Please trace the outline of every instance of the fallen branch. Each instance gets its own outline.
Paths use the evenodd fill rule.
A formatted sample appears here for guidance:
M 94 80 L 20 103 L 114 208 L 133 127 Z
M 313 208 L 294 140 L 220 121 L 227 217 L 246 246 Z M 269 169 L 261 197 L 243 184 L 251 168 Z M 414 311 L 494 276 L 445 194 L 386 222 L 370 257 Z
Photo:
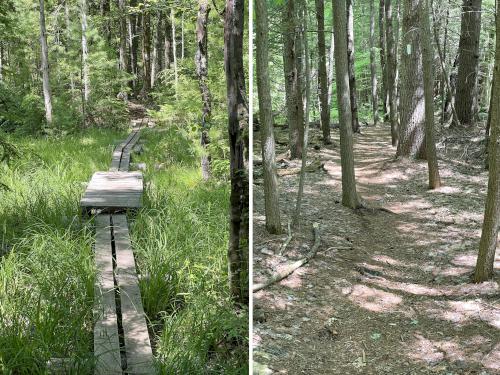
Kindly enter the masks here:
M 293 236 L 291 230 L 291 224 L 289 220 L 288 223 L 288 236 L 287 238 L 280 248 L 279 254 L 280 256 L 283 255 L 284 252 L 291 241 Z
M 316 254 L 319 248 L 321 242 L 320 237 L 319 230 L 319 226 L 318 222 L 313 224 L 314 234 L 315 239 L 313 246 L 308 254 L 303 258 L 289 265 L 282 270 L 274 274 L 270 279 L 263 283 L 259 283 L 254 285 L 252 290 L 254 293 L 263 289 L 269 286 L 286 278 L 294 272 L 299 268 L 308 263 Z

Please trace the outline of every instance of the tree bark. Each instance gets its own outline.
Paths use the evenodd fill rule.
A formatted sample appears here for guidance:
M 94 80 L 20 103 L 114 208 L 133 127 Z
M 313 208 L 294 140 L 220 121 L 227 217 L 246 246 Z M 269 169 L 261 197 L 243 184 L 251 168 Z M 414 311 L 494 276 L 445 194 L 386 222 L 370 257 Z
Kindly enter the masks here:
M 142 18 L 142 38 L 143 44 L 142 48 L 143 62 L 143 80 L 142 95 L 147 96 L 151 89 L 151 26 L 149 9 L 143 9 Z
M 181 15 L 181 59 L 183 60 L 185 56 L 185 51 L 184 34 L 184 12 L 182 12 Z
M 136 35 L 137 29 L 137 20 L 138 18 L 136 14 L 129 14 L 126 18 L 127 26 L 128 38 L 129 60 L 129 71 L 134 77 L 131 83 L 132 88 L 136 88 L 136 79 L 138 71 L 137 64 L 137 55 L 138 43 Z M 130 6 L 134 8 L 137 4 L 136 0 L 130 0 Z
M 482 231 L 478 255 L 474 275 L 474 282 L 483 282 L 493 277 L 494 262 L 498 239 L 498 232 L 500 221 L 499 186 L 500 174 L 499 175 L 500 153 L 498 149 L 500 116 L 500 85 L 494 84 L 494 89 L 492 93 L 492 106 L 490 107 L 491 117 L 491 136 L 489 144 L 489 176 L 488 187 Z M 500 37 L 500 15 L 497 11 L 496 18 L 496 31 L 497 35 L 496 46 L 496 53 L 494 73 L 494 82 L 499 82 L 500 76 Z M 496 0 L 497 10 L 500 6 L 500 0 Z
M 176 38 L 175 17 L 175 12 L 173 8 L 171 8 L 171 20 L 172 40 L 172 44 L 171 42 L 173 59 L 174 71 L 174 79 L 175 93 L 175 97 L 177 100 L 178 92 L 178 70 L 177 63 L 176 42 Z
M 320 121 L 323 137 L 323 141 L 326 145 L 331 143 L 330 136 L 330 109 L 328 101 L 328 88 L 329 86 L 326 65 L 326 54 L 325 37 L 324 14 L 324 0 L 315 0 L 318 35 L 318 68 L 319 90 Z M 307 80 L 307 73 L 306 78 Z
M 414 157 L 422 159 L 426 159 L 425 146 L 425 112 L 422 57 L 421 38 L 418 32 L 420 25 L 419 15 L 421 14 L 422 0 L 405 0 L 404 4 L 403 25 L 402 31 L 403 35 L 403 50 L 401 62 L 401 122 L 399 132 L 399 139 L 397 151 L 397 156 L 402 157 Z
M 121 70 L 125 72 L 128 70 L 128 66 L 129 64 L 128 60 L 127 47 L 127 21 L 126 12 L 127 14 L 126 5 L 126 0 L 119 0 L 118 3 L 119 7 L 120 23 L 120 32 L 119 55 L 119 65 Z
M 163 62 L 164 66 L 161 68 L 166 69 L 170 69 L 171 65 L 172 57 L 172 27 L 170 22 L 169 17 L 166 17 L 164 21 L 165 21 L 164 26 L 164 42 L 163 51 L 164 55 L 163 58 Z
M 371 90 L 372 110 L 373 114 L 374 126 L 378 124 L 379 119 L 378 110 L 378 99 L 377 82 L 376 59 L 375 34 L 375 0 L 370 0 L 370 62 L 371 84 Z
M 50 75 L 49 71 L 48 48 L 46 36 L 45 20 L 44 7 L 44 0 L 40 0 L 39 4 L 40 4 L 39 14 L 40 30 L 41 58 L 42 81 L 43 85 L 43 90 L 45 111 L 45 115 L 46 121 L 49 126 L 52 124 L 52 105 L 51 98 Z
M 81 56 L 82 70 L 82 112 L 83 126 L 87 125 L 86 124 L 86 116 L 87 118 L 86 108 L 88 101 L 90 92 L 90 88 L 88 59 L 87 31 L 87 5 L 86 0 L 81 0 L 81 42 L 82 52 Z
M 429 0 L 423 0 L 424 4 L 421 8 L 421 31 L 420 31 L 422 42 L 424 91 L 425 109 L 425 134 L 427 158 L 428 163 L 429 185 L 429 189 L 435 189 L 441 186 L 436 149 L 434 131 L 434 74 L 433 70 L 434 56 L 434 51 L 432 47 L 430 21 Z
M 477 76 L 479 64 L 479 48 L 481 21 L 481 10 L 482 0 L 463 0 L 462 10 L 461 29 L 459 45 L 459 56 L 456 95 L 456 107 L 459 121 L 463 125 L 473 125 L 474 123 L 476 114 L 474 108 L 477 92 Z
M 300 62 L 298 58 L 300 51 L 300 36 L 297 32 L 298 19 L 296 5 L 296 0 L 287 0 L 283 16 L 284 34 L 284 66 L 287 109 L 287 118 L 289 129 L 289 143 L 291 158 L 293 159 L 301 157 L 303 146 L 304 116 L 302 92 L 302 82 L 300 72 Z
M 208 43 L 208 34 L 207 30 L 210 8 L 210 4 L 209 0 L 199 0 L 199 8 L 196 26 L 196 33 L 197 51 L 195 55 L 195 62 L 196 68 L 202 100 L 201 138 L 200 142 L 202 147 L 201 166 L 202 177 L 206 181 L 210 178 L 211 174 L 210 167 L 210 156 L 207 149 L 209 142 L 208 132 L 210 123 L 211 111 L 211 94 L 208 85 L 208 53 L 207 49 Z
M 243 133 L 248 127 L 248 114 L 243 61 L 244 5 L 244 0 L 226 0 L 225 17 L 224 40 L 225 45 L 224 56 L 227 87 L 228 121 L 228 127 L 230 150 L 230 164 L 231 184 L 230 205 L 231 209 L 230 216 L 230 231 L 228 252 L 229 266 L 229 278 L 230 292 L 235 302 L 239 304 L 248 305 L 248 181 L 244 163 L 244 152 L 245 146 Z
M 351 107 L 352 129 L 354 133 L 360 132 L 360 129 L 358 116 L 357 93 L 355 71 L 354 38 L 354 21 L 353 4 L 353 0 L 346 0 L 347 32 L 347 47 L 348 63 L 349 83 L 350 97 Z
M 275 143 L 272 110 L 272 100 L 270 90 L 269 75 L 269 71 L 268 67 L 269 63 L 268 19 L 267 0 L 255 0 L 255 12 L 256 68 L 259 106 L 259 113 L 261 128 L 260 132 L 264 175 L 264 189 L 266 224 L 266 228 L 269 233 L 277 234 L 282 232 L 279 204 L 279 191 L 275 160 Z
M 389 105 L 388 82 L 388 73 L 386 59 L 386 53 L 387 45 L 386 41 L 385 22 L 386 24 L 385 15 L 385 0 L 380 0 L 379 7 L 379 40 L 380 56 L 380 60 L 382 75 L 382 91 L 383 113 L 383 122 L 389 122 Z
M 328 108 L 330 112 L 331 106 L 331 102 L 333 94 L 334 71 L 334 28 L 332 25 L 331 36 L 330 45 L 329 56 L 328 77 Z
M 347 48 L 347 35 L 346 4 L 344 0 L 332 0 L 334 25 L 336 33 L 335 42 L 335 62 L 338 109 L 339 113 L 341 153 L 342 185 L 342 204 L 347 207 L 354 209 L 361 207 L 361 204 L 356 189 L 354 162 L 351 109 L 349 83 Z
M 386 23 L 385 27 L 387 48 L 386 50 L 387 54 L 387 80 L 388 100 L 390 108 L 389 116 L 391 128 L 391 139 L 393 147 L 398 145 L 398 119 L 397 114 L 396 71 L 396 64 L 395 43 L 393 29 L 393 23 L 392 0 L 385 0 L 385 17 Z

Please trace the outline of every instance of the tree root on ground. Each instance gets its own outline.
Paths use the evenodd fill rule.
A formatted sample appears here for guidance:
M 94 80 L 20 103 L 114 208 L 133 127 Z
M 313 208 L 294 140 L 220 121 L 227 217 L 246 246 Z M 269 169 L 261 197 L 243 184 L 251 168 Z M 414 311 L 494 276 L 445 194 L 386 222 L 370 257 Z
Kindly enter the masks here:
M 269 279 L 263 283 L 253 284 L 253 291 L 254 293 L 283 280 L 294 272 L 299 268 L 308 263 L 316 254 L 319 248 L 321 242 L 320 237 L 319 230 L 319 226 L 318 222 L 313 224 L 314 234 L 314 238 L 315 238 L 313 246 L 307 255 L 303 258 L 289 265 L 282 270 L 276 273 Z

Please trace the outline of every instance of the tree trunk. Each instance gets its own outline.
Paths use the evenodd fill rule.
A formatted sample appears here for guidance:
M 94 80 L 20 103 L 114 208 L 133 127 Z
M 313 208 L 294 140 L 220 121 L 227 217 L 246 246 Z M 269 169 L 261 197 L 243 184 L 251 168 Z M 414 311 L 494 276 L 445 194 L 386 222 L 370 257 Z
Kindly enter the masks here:
M 492 93 L 493 100 L 490 108 L 491 116 L 491 140 L 489 143 L 489 176 L 488 187 L 482 231 L 478 255 L 474 275 L 474 282 L 483 282 L 493 277 L 495 255 L 497 247 L 498 237 L 498 231 L 500 222 L 499 185 L 500 173 L 499 175 L 500 154 L 498 147 L 498 141 L 500 117 L 500 85 L 494 83 L 494 89 Z M 496 18 L 496 31 L 497 35 L 496 46 L 496 53 L 494 73 L 494 82 L 499 82 L 500 76 L 500 37 L 500 16 L 497 11 Z M 497 10 L 500 6 L 500 0 L 496 0 Z
M 149 9 L 144 9 L 142 15 L 142 38 L 143 44 L 142 48 L 143 62 L 143 80 L 142 95 L 147 96 L 151 89 L 151 26 Z
M 335 62 L 338 109 L 339 113 L 341 153 L 342 185 L 342 204 L 347 207 L 354 209 L 361 207 L 361 204 L 356 189 L 352 132 L 352 125 L 350 95 L 349 84 L 348 63 L 347 50 L 347 34 L 346 5 L 345 0 L 332 0 L 334 25 L 336 33 L 335 42 Z
M 120 69 L 125 72 L 128 70 L 128 65 L 129 65 L 128 61 L 127 46 L 127 21 L 126 12 L 127 14 L 126 5 L 126 0 L 119 0 L 118 5 L 119 5 L 120 21 L 120 32 L 119 55 L 119 61 Z
M 259 107 L 259 113 L 261 128 L 260 132 L 264 175 L 264 189 L 266 224 L 266 228 L 269 233 L 277 234 L 282 232 L 279 205 L 279 191 L 275 160 L 275 143 L 272 112 L 272 100 L 270 90 L 269 75 L 269 71 L 268 67 L 269 63 L 268 21 L 267 0 L 255 0 L 255 15 L 256 67 Z
M 307 160 L 307 153 L 310 106 L 310 97 L 311 99 L 310 90 L 310 78 L 311 74 L 310 69 L 310 60 L 307 34 L 308 22 L 308 9 L 307 0 L 304 0 L 300 2 L 301 7 L 299 17 L 302 21 L 301 30 L 301 38 L 304 42 L 303 57 L 305 64 L 305 123 L 303 139 L 303 148 L 299 181 L 299 185 L 296 203 L 296 206 L 293 218 L 293 225 L 297 228 L 300 224 L 301 207 L 304 187 L 305 179 L 305 171 Z M 325 74 L 326 72 L 326 66 L 325 68 Z
M 201 130 L 201 145 L 202 149 L 201 164 L 202 177 L 206 182 L 210 177 L 210 157 L 207 151 L 207 146 L 209 142 L 208 132 L 210 123 L 211 109 L 211 94 L 208 85 L 208 54 L 207 47 L 208 35 L 207 30 L 210 8 L 210 4 L 209 0 L 199 0 L 199 8 L 196 26 L 196 33 L 197 51 L 195 55 L 195 63 L 203 105 L 202 109 Z
M 404 50 L 402 54 L 401 69 L 401 122 L 399 132 L 399 141 L 397 151 L 397 156 L 404 157 L 413 157 L 425 159 L 425 142 L 424 138 L 425 130 L 425 112 L 421 42 L 421 38 L 418 32 L 420 25 L 419 14 L 421 14 L 422 0 L 405 0 L 404 6 L 403 25 L 403 42 Z
M 378 115 L 378 101 L 377 82 L 376 59 L 375 34 L 375 7 L 374 0 L 370 0 L 370 62 L 371 84 L 371 95 L 373 116 L 374 122 L 375 127 L 378 123 L 379 118 Z
M 181 15 L 181 59 L 183 60 L 185 56 L 185 50 L 184 33 L 184 12 L 182 12 Z
M 393 29 L 393 23 L 392 0 L 385 0 L 385 17 L 386 23 L 385 28 L 387 49 L 386 47 L 387 57 L 387 80 L 388 100 L 390 108 L 390 116 L 389 116 L 391 128 L 391 137 L 392 145 L 394 146 L 398 145 L 398 119 L 397 114 L 396 73 L 396 66 L 395 43 Z
M 284 35 L 284 66 L 287 109 L 287 118 L 289 129 L 289 143 L 291 158 L 293 159 L 301 157 L 303 144 L 302 143 L 303 139 L 304 119 L 302 92 L 302 83 L 300 73 L 300 62 L 298 59 L 300 48 L 300 36 L 297 32 L 298 16 L 297 18 L 296 0 L 287 0 L 283 17 L 283 24 L 285 28 Z
M 0 82 L 4 81 L 3 80 L 3 71 L 4 59 L 4 55 L 3 42 L 0 41 Z
M 385 18 L 385 0 L 380 0 L 379 7 L 379 37 L 380 59 L 382 75 L 382 92 L 383 110 L 383 114 L 384 122 L 389 122 L 389 105 L 388 82 L 388 69 L 386 61 L 386 52 L 387 48 L 385 26 L 386 21 Z
M 319 89 L 320 121 L 323 137 L 323 141 L 326 145 L 331 143 L 330 136 L 330 108 L 328 102 L 328 88 L 329 86 L 326 65 L 326 53 L 325 38 L 324 15 L 324 0 L 315 0 L 316 8 L 316 13 L 318 33 L 318 67 Z M 306 79 L 308 78 L 306 73 Z
M 350 96 L 351 107 L 352 129 L 354 133 L 360 132 L 359 120 L 358 117 L 357 94 L 354 61 L 355 63 L 354 48 L 354 23 L 353 4 L 353 0 L 346 0 L 347 30 L 347 43 L 348 65 L 349 82 Z
M 45 20 L 44 7 L 44 0 L 40 0 L 39 18 L 40 22 L 40 33 L 41 55 L 41 65 L 42 75 L 43 89 L 45 112 L 46 121 L 49 126 L 52 124 L 52 106 L 51 97 L 50 78 L 49 71 L 48 48 L 46 36 Z
M 172 57 L 171 58 L 172 52 L 172 27 L 170 21 L 168 17 L 165 18 L 164 31 L 164 39 L 163 54 L 164 52 L 163 62 L 164 64 L 163 69 L 170 69 L 171 65 Z
M 230 205 L 231 209 L 230 216 L 230 229 L 228 255 L 229 263 L 229 278 L 230 292 L 235 302 L 244 305 L 248 305 L 248 184 L 244 162 L 244 150 L 245 146 L 243 133 L 248 127 L 248 112 L 247 108 L 243 58 L 244 48 L 243 40 L 244 28 L 244 0 L 226 0 L 225 17 L 224 40 L 225 45 L 224 56 L 227 87 L 228 119 L 228 126 L 230 150 L 230 166 L 231 184 Z
M 138 71 L 137 66 L 137 55 L 138 43 L 136 35 L 137 29 L 137 18 L 138 18 L 136 14 L 129 14 L 126 19 L 127 23 L 128 39 L 127 41 L 130 55 L 129 73 L 131 73 L 134 77 L 131 83 L 133 88 L 137 87 L 136 86 L 136 79 Z M 130 0 L 130 6 L 134 7 L 137 5 L 136 0 Z
M 489 170 L 489 150 L 490 136 L 491 128 L 492 112 L 492 108 L 494 105 L 494 101 L 493 103 L 494 98 L 495 86 L 495 77 L 493 77 L 492 85 L 491 88 L 490 99 L 488 115 L 486 127 L 485 132 L 485 166 L 485 170 Z
M 439 188 L 441 184 L 438 166 L 438 161 L 436 151 L 434 131 L 434 74 L 433 70 L 434 56 L 434 51 L 432 47 L 431 34 L 429 4 L 429 0 L 423 0 L 424 4 L 421 8 L 421 30 L 420 34 L 422 41 L 423 64 L 423 68 L 425 112 L 425 134 L 427 158 L 428 163 L 429 185 L 429 189 L 434 189 Z
M 334 69 L 334 28 L 332 25 L 331 36 L 330 45 L 329 56 L 328 77 L 328 108 L 330 112 L 331 106 L 331 102 L 333 94 Z
M 178 72 L 177 63 L 176 42 L 176 38 L 175 17 L 175 13 L 173 8 L 171 8 L 171 20 L 172 40 L 172 44 L 171 42 L 172 48 L 173 61 L 174 69 L 174 77 L 175 93 L 175 97 L 177 100 L 178 90 Z
M 461 31 L 459 45 L 459 56 L 456 95 L 456 107 L 459 121 L 463 125 L 473 125 L 476 115 L 474 108 L 477 92 L 476 86 L 479 63 L 479 48 L 481 21 L 481 10 L 482 0 L 463 0 L 461 26 Z
M 82 70 L 82 112 L 83 126 L 87 125 L 86 124 L 86 107 L 88 102 L 90 91 L 89 73 L 88 58 L 87 31 L 87 5 L 86 0 L 81 0 L 81 31 L 82 33 L 81 38 L 82 56 L 81 54 Z

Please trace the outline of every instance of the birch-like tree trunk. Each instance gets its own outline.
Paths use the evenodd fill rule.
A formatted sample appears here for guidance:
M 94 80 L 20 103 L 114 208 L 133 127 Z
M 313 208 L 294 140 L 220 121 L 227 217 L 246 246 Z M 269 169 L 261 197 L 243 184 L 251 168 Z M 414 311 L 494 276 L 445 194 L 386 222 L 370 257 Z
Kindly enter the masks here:
M 118 3 L 119 7 L 120 25 L 120 31 L 119 54 L 119 63 L 120 69 L 124 72 L 128 70 L 128 66 L 129 64 L 128 60 L 127 45 L 128 32 L 127 31 L 127 17 L 126 0 L 119 0 Z
M 255 0 L 255 30 L 256 52 L 256 72 L 258 93 L 259 109 L 259 115 L 261 127 L 260 131 L 264 176 L 264 192 L 266 223 L 266 228 L 269 233 L 277 234 L 282 232 L 279 204 L 279 191 L 275 159 L 275 142 L 272 111 L 272 100 L 270 91 L 269 72 L 269 41 L 267 0 Z
M 138 71 L 137 66 L 137 55 L 138 43 L 136 35 L 137 29 L 137 20 L 138 18 L 136 14 L 127 14 L 126 20 L 127 24 L 128 39 L 127 40 L 129 52 L 129 66 L 128 70 L 134 77 L 131 83 L 133 89 L 136 87 L 136 79 Z M 130 0 L 130 6 L 133 7 L 137 6 L 136 0 Z
M 175 97 L 177 100 L 178 92 L 178 67 L 177 65 L 176 40 L 175 15 L 175 11 L 174 10 L 172 6 L 171 11 L 171 20 L 172 40 L 172 44 L 171 42 L 173 59 L 174 71 L 174 81 L 175 93 Z
M 329 92 L 328 91 L 329 85 L 326 66 L 325 26 L 324 25 L 324 0 L 315 0 L 317 25 L 318 31 L 318 70 L 319 92 L 320 121 L 323 137 L 323 141 L 326 145 L 331 143 L 330 136 L 330 109 L 328 101 Z M 306 80 L 308 76 L 306 72 Z
M 209 130 L 211 111 L 211 94 L 208 85 L 208 53 L 207 49 L 208 43 L 208 34 L 207 30 L 210 8 L 210 4 L 209 0 L 199 0 L 199 8 L 196 26 L 196 34 L 197 50 L 195 56 L 195 62 L 196 68 L 202 100 L 201 139 L 202 154 L 201 159 L 201 166 L 202 176 L 205 181 L 209 179 L 211 174 L 210 169 L 210 156 L 207 151 L 207 147 L 209 143 L 208 130 Z
M 332 25 L 330 44 L 329 55 L 328 76 L 328 107 L 330 111 L 333 92 L 334 73 L 334 37 L 335 39 L 334 32 L 334 26 Z
M 349 82 L 347 48 L 347 31 L 346 8 L 345 0 L 332 0 L 334 25 L 336 33 L 335 42 L 335 63 L 337 94 L 340 128 L 342 183 L 342 204 L 347 207 L 354 209 L 361 207 L 360 200 L 356 190 L 356 186 L 354 164 L 353 139 Z
M 148 8 L 144 8 L 142 15 L 142 44 L 143 66 L 143 80 L 142 95 L 148 95 L 151 89 L 151 22 L 150 11 Z
M 379 38 L 380 60 L 382 75 L 382 84 L 381 86 L 382 90 L 383 116 L 383 122 L 389 122 L 389 111 L 390 107 L 389 105 L 388 82 L 388 69 L 386 61 L 386 52 L 387 48 L 385 26 L 386 28 L 385 11 L 385 0 L 380 0 L 379 7 Z
M 184 37 L 185 33 L 184 24 L 184 10 L 181 14 L 181 59 L 183 60 L 185 57 L 185 42 Z
M 482 282 L 492 278 L 493 274 L 495 256 L 497 247 L 500 218 L 499 186 L 500 176 L 500 152 L 498 143 L 499 139 L 500 123 L 500 85 L 494 83 L 500 81 L 500 37 L 500 15 L 497 11 L 496 18 L 496 33 L 497 33 L 494 75 L 493 81 L 492 104 L 490 108 L 491 116 L 491 136 L 489 144 L 489 174 L 488 187 L 483 224 L 478 256 L 474 274 L 474 282 Z M 497 9 L 500 9 L 500 0 L 496 0 Z
M 39 10 L 40 30 L 41 58 L 42 81 L 43 85 L 43 89 L 45 112 L 45 117 L 48 125 L 50 126 L 52 123 L 52 105 L 51 98 L 50 75 L 49 68 L 48 51 L 48 47 L 47 43 L 45 21 L 44 4 L 44 0 L 39 1 L 40 6 Z
M 225 45 L 224 55 L 227 90 L 228 118 L 228 127 L 230 151 L 230 168 L 231 182 L 230 205 L 230 228 L 228 254 L 230 292 L 235 302 L 239 304 L 248 305 L 248 184 L 248 180 L 244 160 L 245 151 L 244 132 L 248 127 L 248 109 L 246 97 L 243 56 L 244 52 L 243 36 L 244 32 L 244 0 L 227 0 L 225 11 L 224 41 Z
M 87 5 L 86 0 L 81 0 L 81 46 L 82 50 L 81 54 L 82 72 L 82 113 L 83 125 L 86 126 L 86 118 L 87 116 L 86 109 L 90 93 L 90 83 L 89 76 L 88 55 L 87 32 Z

